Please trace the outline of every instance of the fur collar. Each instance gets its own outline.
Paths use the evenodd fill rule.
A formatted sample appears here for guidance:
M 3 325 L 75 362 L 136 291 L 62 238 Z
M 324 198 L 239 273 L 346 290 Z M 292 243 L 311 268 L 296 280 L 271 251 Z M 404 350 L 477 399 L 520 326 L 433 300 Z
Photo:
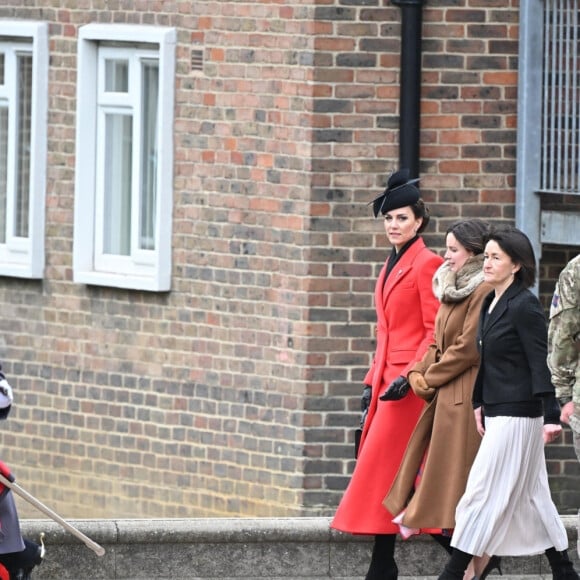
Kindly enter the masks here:
M 450 303 L 459 302 L 470 296 L 477 287 L 484 281 L 483 274 L 483 253 L 469 258 L 460 270 L 456 273 L 451 271 L 448 262 L 444 262 L 435 273 L 433 279 L 433 291 L 436 297 L 443 303 Z

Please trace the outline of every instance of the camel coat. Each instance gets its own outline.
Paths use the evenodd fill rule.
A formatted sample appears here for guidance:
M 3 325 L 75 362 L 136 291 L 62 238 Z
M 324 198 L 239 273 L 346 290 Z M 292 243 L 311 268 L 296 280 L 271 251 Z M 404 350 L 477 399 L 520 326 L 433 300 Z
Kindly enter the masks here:
M 422 360 L 412 369 L 423 374 L 428 385 L 437 389 L 435 397 L 424 410 L 411 437 L 400 467 L 392 486 L 384 501 L 384 505 L 391 513 L 397 514 L 406 509 L 402 524 L 408 528 L 431 529 L 452 529 L 455 525 L 455 508 L 465 489 L 469 472 L 481 440 L 476 428 L 472 403 L 472 393 L 479 363 L 479 357 L 476 342 L 476 333 L 482 301 L 492 288 L 486 283 L 481 283 L 469 296 L 460 302 L 442 303 L 436 321 L 436 343 L 430 346 Z M 420 483 L 415 490 L 415 480 L 428 448 L 428 453 L 422 470 Z
M 427 248 L 420 237 L 403 254 L 386 280 L 386 264 L 382 269 L 375 288 L 375 302 L 377 314 L 377 343 L 374 360 L 363 382 L 372 386 L 372 397 L 363 431 L 355 470 L 330 526 L 336 529 L 355 534 L 396 534 L 399 528 L 391 522 L 393 517 L 381 504 L 392 483 L 411 434 L 425 403 L 410 390 L 403 399 L 396 401 L 380 401 L 379 396 L 383 394 L 392 380 L 407 373 L 423 356 L 433 340 L 435 319 L 439 303 L 432 290 L 433 275 L 442 262 L 442 258 Z

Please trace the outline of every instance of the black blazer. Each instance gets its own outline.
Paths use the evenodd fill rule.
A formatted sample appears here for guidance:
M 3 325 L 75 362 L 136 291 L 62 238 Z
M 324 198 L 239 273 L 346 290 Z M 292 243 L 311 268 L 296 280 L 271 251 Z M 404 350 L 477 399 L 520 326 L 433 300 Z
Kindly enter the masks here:
M 478 327 L 477 340 L 481 361 L 474 388 L 473 397 L 474 408 L 487 404 L 515 403 L 530 401 L 538 401 L 538 397 L 554 397 L 554 391 L 547 362 L 547 319 L 538 298 L 517 279 L 507 288 L 490 315 L 488 309 L 495 292 L 490 293 L 483 301 Z

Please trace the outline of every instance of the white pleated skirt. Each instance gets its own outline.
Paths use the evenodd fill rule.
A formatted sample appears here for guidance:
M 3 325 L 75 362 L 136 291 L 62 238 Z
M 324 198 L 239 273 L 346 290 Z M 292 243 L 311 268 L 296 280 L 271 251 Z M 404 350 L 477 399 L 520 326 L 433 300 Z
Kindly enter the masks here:
M 568 548 L 567 534 L 551 497 L 544 454 L 543 431 L 543 418 L 509 417 L 502 416 L 485 418 L 486 431 L 479 450 L 470 472 L 465 492 L 456 509 L 456 522 L 451 545 L 469 554 L 480 556 L 484 554 L 503 556 L 517 556 L 538 554 L 554 546 L 559 552 Z

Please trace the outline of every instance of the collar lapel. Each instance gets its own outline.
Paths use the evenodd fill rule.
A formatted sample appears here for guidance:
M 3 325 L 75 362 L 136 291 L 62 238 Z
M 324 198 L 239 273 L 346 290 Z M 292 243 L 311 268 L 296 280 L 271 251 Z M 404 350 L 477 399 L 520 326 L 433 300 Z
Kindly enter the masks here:
M 507 310 L 509 301 L 522 290 L 521 284 L 516 281 L 509 286 L 501 297 L 491 313 L 487 317 L 487 319 L 483 329 L 484 336 L 490 329 L 504 314 Z M 493 292 L 484 303 L 484 308 L 487 310 L 493 298 L 494 294 Z
M 382 295 L 381 295 L 383 307 L 385 307 L 390 293 L 393 289 L 405 276 L 409 272 L 414 261 L 419 252 L 425 247 L 424 241 L 420 238 L 416 242 L 411 245 L 404 253 L 396 264 L 390 274 L 384 286 L 381 286 L 382 291 Z M 384 274 L 381 278 L 381 284 L 384 279 L 384 275 L 386 275 L 386 264 L 383 270 Z

